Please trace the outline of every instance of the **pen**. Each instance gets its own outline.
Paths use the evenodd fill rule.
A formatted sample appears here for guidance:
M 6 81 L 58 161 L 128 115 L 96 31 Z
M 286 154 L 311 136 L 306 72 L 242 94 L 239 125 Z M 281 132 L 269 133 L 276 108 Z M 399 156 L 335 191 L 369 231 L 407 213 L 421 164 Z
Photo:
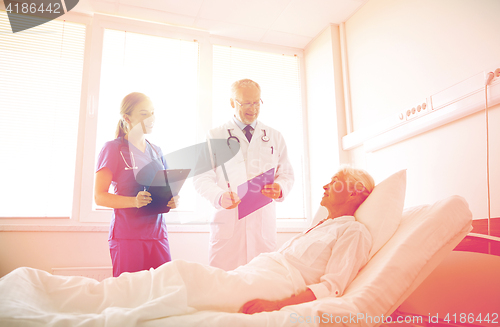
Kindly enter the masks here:
M 225 168 L 224 164 L 221 164 L 221 166 L 225 179 L 226 180 L 229 191 L 232 193 L 231 187 L 229 181 L 229 180 L 226 169 Z M 234 201 L 232 195 L 231 196 L 231 201 L 234 205 Z
M 226 169 L 225 168 L 224 163 L 222 163 L 221 166 L 225 180 L 226 180 L 229 191 L 232 193 L 231 187 L 229 181 L 229 180 Z M 215 154 L 215 151 L 213 155 L 214 157 L 214 163 L 216 167 L 217 165 L 216 152 Z M 231 201 L 234 205 L 234 200 L 232 194 L 231 195 Z

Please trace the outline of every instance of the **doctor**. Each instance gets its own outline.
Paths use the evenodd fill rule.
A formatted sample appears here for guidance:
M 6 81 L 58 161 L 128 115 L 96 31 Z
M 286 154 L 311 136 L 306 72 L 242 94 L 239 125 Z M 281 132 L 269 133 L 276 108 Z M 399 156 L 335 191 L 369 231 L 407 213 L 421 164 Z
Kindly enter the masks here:
M 217 209 L 211 225 L 209 249 L 209 265 L 227 270 L 232 270 L 247 263 L 260 253 L 275 251 L 277 242 L 276 217 L 275 201 L 283 201 L 292 188 L 294 180 L 293 169 L 288 159 L 285 141 L 281 133 L 257 120 L 262 102 L 260 85 L 249 79 L 243 79 L 232 83 L 230 103 L 234 111 L 233 118 L 223 125 L 209 131 L 207 139 L 225 139 L 239 141 L 240 151 L 230 160 L 225 163 L 224 167 L 227 173 L 228 181 L 226 181 L 221 164 L 215 163 L 216 168 L 194 178 L 195 189 Z M 242 219 L 238 218 L 238 207 L 240 199 L 236 193 L 237 186 L 272 168 L 276 169 L 274 183 L 265 185 L 261 192 L 266 196 L 275 200 Z

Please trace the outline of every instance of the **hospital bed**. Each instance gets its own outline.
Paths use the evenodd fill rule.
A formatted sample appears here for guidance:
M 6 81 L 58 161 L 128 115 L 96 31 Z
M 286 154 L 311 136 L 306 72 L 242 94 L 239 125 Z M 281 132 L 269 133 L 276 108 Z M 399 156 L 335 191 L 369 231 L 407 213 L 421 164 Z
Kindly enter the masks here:
M 404 317 L 415 317 L 430 325 L 438 325 L 450 327 L 459 326 L 500 326 L 500 237 L 492 235 L 479 234 L 481 228 L 477 228 L 481 221 L 473 221 L 474 229 L 439 265 L 398 308 L 394 314 Z
M 422 205 L 406 209 L 402 214 L 406 184 L 406 171 L 400 171 L 377 185 L 372 193 L 355 214 L 356 218 L 366 225 L 372 235 L 373 243 L 369 261 L 345 291 L 342 297 L 330 297 L 303 304 L 285 307 L 279 311 L 262 313 L 251 315 L 210 311 L 197 311 L 187 314 L 163 317 L 156 312 L 148 318 L 150 306 L 128 309 L 121 311 L 119 307 L 106 313 L 110 316 L 100 320 L 103 325 L 114 326 L 113 317 L 123 316 L 130 318 L 130 326 L 232 326 L 342 326 L 379 326 L 393 317 L 388 318 L 462 239 L 470 231 L 472 215 L 465 200 L 457 195 L 439 201 L 432 205 Z M 0 296 L 0 325 L 6 322 L 10 325 L 33 326 L 44 325 L 44 311 L 56 311 L 36 291 L 31 294 L 29 299 L 17 294 L 27 294 L 6 285 L 0 279 L 0 291 L 9 297 Z M 40 276 L 40 272 L 27 271 L 26 285 L 35 284 Z M 74 326 L 94 326 L 91 315 L 86 319 L 70 324 Z M 319 209 L 314 221 L 321 219 L 327 213 Z M 136 280 L 138 284 L 130 287 L 141 287 L 140 280 Z M 103 315 L 101 312 L 95 312 L 95 316 Z M 134 315 L 140 315 L 141 319 L 135 319 Z

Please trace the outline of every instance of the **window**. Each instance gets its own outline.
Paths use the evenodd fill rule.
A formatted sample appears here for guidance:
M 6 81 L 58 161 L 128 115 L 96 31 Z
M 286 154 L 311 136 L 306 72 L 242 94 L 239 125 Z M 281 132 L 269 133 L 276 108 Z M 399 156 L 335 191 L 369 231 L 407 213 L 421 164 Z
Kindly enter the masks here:
M 119 118 L 120 103 L 124 96 L 132 92 L 141 92 L 150 97 L 154 105 L 156 120 L 153 133 L 147 137 L 149 141 L 161 147 L 164 155 L 169 153 L 196 144 L 196 125 L 195 121 L 197 101 L 198 67 L 198 43 L 194 42 L 121 31 L 106 29 L 104 35 L 100 85 L 97 135 L 96 158 L 104 143 L 115 138 L 115 131 Z M 182 200 L 178 211 L 188 210 L 192 211 L 194 207 L 195 195 L 192 183 L 187 182 L 182 189 Z
M 277 204 L 277 218 L 306 218 L 306 211 L 304 197 L 304 164 L 303 117 L 299 63 L 298 56 L 264 52 L 224 46 L 213 45 L 213 125 L 217 126 L 228 120 L 229 113 L 233 109 L 229 106 L 230 86 L 234 81 L 244 78 L 249 78 L 257 82 L 261 87 L 261 96 L 263 100 L 259 120 L 281 132 L 286 142 L 290 160 L 294 169 L 295 182 L 291 192 L 285 201 Z
M 168 37 L 179 33 L 161 29 L 169 27 L 142 22 L 135 26 L 129 25 L 129 20 L 97 15 L 96 24 L 102 27 L 93 38 L 94 50 L 93 57 L 101 59 L 94 61 L 93 73 L 90 84 L 95 88 L 88 91 L 92 109 L 87 116 L 82 187 L 82 204 L 80 208 L 80 222 L 108 222 L 111 217 L 111 209 L 96 206 L 93 197 L 95 167 L 98 155 L 105 142 L 115 139 L 115 132 L 120 116 L 120 105 L 123 98 L 131 92 L 142 92 L 151 99 L 155 108 L 156 120 L 153 133 L 146 137 L 152 143 L 160 146 L 164 155 L 196 144 L 200 134 L 198 122 L 199 54 L 199 42 L 187 35 L 180 38 Z M 190 178 L 182 187 L 180 206 L 167 215 L 167 223 L 172 224 L 189 222 L 193 220 L 202 221 L 206 218 L 196 214 L 198 207 L 198 197 Z
M 112 210 L 94 206 L 93 191 L 96 159 L 104 143 L 113 139 L 118 120 L 121 100 L 130 92 L 143 92 L 151 98 L 155 106 L 156 124 L 149 141 L 160 146 L 165 154 L 203 142 L 207 131 L 228 119 L 230 84 L 239 78 L 252 78 L 261 85 L 264 103 L 259 119 L 280 131 L 285 137 L 295 174 L 295 185 L 284 203 L 278 203 L 278 216 L 285 225 L 290 219 L 301 224 L 307 213 L 304 197 L 304 152 L 300 66 L 299 56 L 257 51 L 211 44 L 212 37 L 205 31 L 189 30 L 174 26 L 96 14 L 92 16 L 66 14 L 72 22 L 54 20 L 12 35 L 6 12 L 0 12 L 0 121 L 2 184 L 0 198 L 7 199 L 0 209 L 0 217 L 72 217 L 64 223 L 79 228 L 87 223 L 109 223 Z M 181 207 L 167 216 L 168 224 L 199 224 L 189 229 L 204 231 L 214 209 L 209 203 L 195 192 L 192 182 L 188 179 L 181 192 Z M 45 220 L 50 225 L 55 220 Z
M 6 11 L 0 11 L 0 156 L 0 163 L 2 179 L 0 217 L 69 217 L 72 209 L 79 111 L 80 107 L 86 26 L 82 24 L 54 20 L 30 29 L 12 34 Z

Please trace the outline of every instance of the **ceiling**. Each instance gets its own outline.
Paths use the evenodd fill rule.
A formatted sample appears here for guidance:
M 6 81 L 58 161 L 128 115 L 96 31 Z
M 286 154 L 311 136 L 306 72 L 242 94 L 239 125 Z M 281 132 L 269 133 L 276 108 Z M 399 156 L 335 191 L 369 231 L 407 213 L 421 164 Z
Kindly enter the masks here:
M 213 35 L 256 42 L 285 46 L 303 49 L 311 40 L 330 24 L 339 24 L 344 22 L 369 0 L 199 0 L 80 0 L 75 10 L 77 11 L 102 13 L 160 22 L 205 30 Z

